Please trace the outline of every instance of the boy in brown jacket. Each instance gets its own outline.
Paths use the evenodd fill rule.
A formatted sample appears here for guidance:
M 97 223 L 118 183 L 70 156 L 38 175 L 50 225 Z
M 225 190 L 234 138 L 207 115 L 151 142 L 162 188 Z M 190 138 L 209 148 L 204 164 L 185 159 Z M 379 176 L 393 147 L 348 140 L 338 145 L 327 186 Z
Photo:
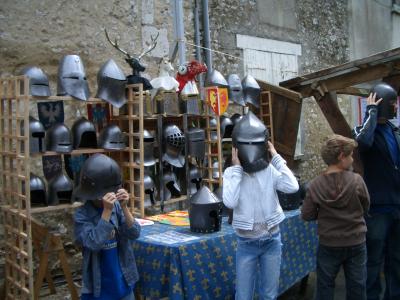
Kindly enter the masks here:
M 317 220 L 318 224 L 319 245 L 317 256 L 317 278 L 316 299 L 333 300 L 334 296 L 335 279 L 341 266 L 343 266 L 346 282 L 346 299 L 362 300 L 366 299 L 366 227 L 364 216 L 369 208 L 369 195 L 365 184 L 361 176 L 351 171 L 353 160 L 352 155 L 357 143 L 353 140 L 340 135 L 331 135 L 321 149 L 321 156 L 328 167 L 323 173 L 311 181 L 301 211 L 302 218 L 306 221 Z

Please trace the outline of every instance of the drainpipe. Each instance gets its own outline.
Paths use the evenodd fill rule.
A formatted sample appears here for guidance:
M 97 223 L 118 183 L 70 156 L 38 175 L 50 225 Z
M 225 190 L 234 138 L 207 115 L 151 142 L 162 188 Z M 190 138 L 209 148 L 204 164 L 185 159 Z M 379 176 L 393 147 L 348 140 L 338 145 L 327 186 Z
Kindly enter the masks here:
M 198 0 L 195 0 L 194 9 L 194 39 L 195 45 L 199 45 L 200 47 L 200 37 L 199 18 L 199 5 Z M 201 54 L 200 49 L 199 47 L 195 47 L 195 56 L 197 61 L 201 62 Z
M 204 41 L 204 47 L 209 49 L 211 48 L 210 41 L 209 19 L 208 1 L 209 0 L 202 0 L 203 20 Z M 212 58 L 211 51 L 209 50 L 205 50 L 205 60 L 208 70 L 207 74 L 210 74 L 212 70 Z
M 174 21 L 175 37 L 177 41 L 178 49 L 179 65 L 185 64 L 186 60 L 186 52 L 184 38 L 184 32 L 183 11 L 183 0 L 174 0 Z

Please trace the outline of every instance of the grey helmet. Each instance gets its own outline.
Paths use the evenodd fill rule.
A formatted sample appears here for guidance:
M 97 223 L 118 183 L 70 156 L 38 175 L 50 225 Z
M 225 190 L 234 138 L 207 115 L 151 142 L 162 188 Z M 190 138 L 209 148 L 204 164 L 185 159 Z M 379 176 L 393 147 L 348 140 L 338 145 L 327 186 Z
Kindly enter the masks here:
M 397 102 L 397 98 L 398 96 L 396 91 L 389 85 L 385 83 L 380 83 L 376 85 L 371 89 L 371 93 L 376 93 L 376 100 L 377 100 L 381 98 L 383 99 L 380 104 L 379 102 L 378 109 L 378 118 L 381 117 L 386 119 L 390 119 L 394 118 L 395 114 L 395 103 Z
M 245 103 L 247 104 L 249 103 L 256 107 L 257 108 L 259 108 L 259 99 L 261 90 L 259 85 L 253 76 L 249 75 L 247 75 L 242 81 L 243 94 Z
M 233 128 L 233 124 L 230 118 L 226 116 L 222 115 L 221 117 L 220 115 L 220 132 L 221 138 L 230 138 Z
M 269 137 L 268 129 L 265 126 L 250 110 L 235 126 L 232 133 L 232 145 L 238 149 L 238 156 L 244 171 L 250 173 L 259 171 L 267 167 L 269 163 L 267 148 L 267 141 Z
M 143 178 L 144 190 L 145 195 L 144 196 L 144 206 L 147 207 L 151 206 L 155 204 L 155 185 L 153 180 L 150 175 L 145 173 Z M 135 188 L 134 193 L 136 197 L 140 197 L 140 189 Z M 139 181 L 140 179 L 139 174 L 135 174 L 135 180 Z
M 162 178 L 164 194 L 164 201 L 167 200 L 181 196 L 181 188 L 177 180 L 175 173 L 165 170 L 163 173 L 163 178 Z
M 154 166 L 156 162 L 155 158 L 154 157 L 154 146 L 155 140 L 152 134 L 148 130 L 144 130 L 143 132 L 144 152 L 144 158 L 143 165 L 146 167 Z M 141 164 L 140 158 L 138 154 L 135 159 L 135 163 L 137 164 Z M 139 143 L 139 140 L 137 140 L 137 143 Z
M 231 122 L 232 120 L 233 127 L 234 129 L 234 126 L 244 117 L 241 114 L 237 113 L 233 114 L 230 118 Z
M 58 73 L 57 94 L 62 96 L 69 95 L 77 99 L 85 101 L 89 99 L 90 93 L 84 67 L 80 57 L 77 55 L 67 55 L 62 58 L 59 66 Z
M 180 168 L 184 166 L 185 160 L 184 156 L 182 153 L 185 143 L 185 139 L 184 135 L 180 129 L 175 125 L 171 124 L 164 127 L 163 134 L 165 150 L 163 155 L 162 160 L 165 161 L 174 166 Z
M 220 176 L 219 167 L 219 163 L 218 161 L 214 161 L 212 165 L 212 178 L 214 179 L 218 179 Z
M 222 213 L 222 201 L 205 186 L 203 186 L 200 190 L 195 193 L 190 199 L 189 217 L 190 225 L 190 230 L 194 232 L 203 233 L 210 233 L 219 231 L 221 229 Z
M 197 192 L 200 188 L 201 180 L 202 182 L 202 177 L 200 169 L 198 168 L 194 165 L 190 165 L 189 170 L 189 183 L 188 192 L 192 195 Z
M 195 127 L 196 128 L 191 128 L 187 131 L 186 136 L 188 140 L 188 155 L 195 157 L 199 159 L 204 159 L 205 153 L 205 133 L 204 129 L 199 128 Z
M 88 158 L 83 165 L 81 170 L 79 184 L 75 190 L 74 195 L 77 198 L 82 201 L 93 200 L 99 199 L 109 192 L 117 192 L 122 185 L 122 179 L 120 167 L 115 161 L 106 155 L 97 153 Z
M 109 59 L 100 69 L 97 75 L 97 80 L 98 88 L 97 92 L 96 97 L 101 99 L 113 105 L 115 107 L 120 108 L 127 102 L 125 89 L 126 83 L 126 78 L 122 70 L 118 66 L 113 59 Z
M 242 85 L 241 80 L 238 74 L 230 74 L 228 78 L 228 82 L 229 88 L 228 92 L 229 94 L 229 101 L 232 101 L 242 106 L 245 106 L 245 104 Z
M 29 79 L 29 91 L 30 95 L 34 96 L 38 96 L 47 97 L 51 95 L 49 85 L 49 81 L 47 76 L 40 67 L 30 66 L 32 67 L 27 67 L 23 69 L 20 73 L 22 75 L 26 75 Z
M 45 131 L 44 127 L 41 122 L 34 118 L 30 116 L 29 117 L 29 144 L 30 150 L 29 150 L 31 154 L 33 153 L 44 152 L 46 151 L 45 142 Z M 21 122 L 22 126 L 21 127 L 21 135 L 24 135 L 24 127 L 23 122 Z
M 205 85 L 206 87 L 215 86 L 224 88 L 228 88 L 228 83 L 222 74 L 218 71 L 214 69 L 210 74 L 207 74 Z
M 72 200 L 73 184 L 71 180 L 65 175 L 63 173 L 59 173 L 59 174 L 51 179 L 48 184 L 48 204 L 51 205 L 57 205 L 63 202 L 67 202 L 69 203 L 73 202 Z
M 210 137 L 211 141 L 217 141 L 218 139 L 218 135 L 216 129 L 217 131 L 217 119 L 215 117 L 211 117 L 209 121 L 209 125 L 211 130 L 210 133 Z
M 96 129 L 93 123 L 83 117 L 82 117 L 77 120 L 74 123 L 71 130 L 72 131 L 73 145 L 73 149 L 84 148 L 97 148 L 97 140 Z
M 72 150 L 72 136 L 70 131 L 68 127 L 61 123 L 56 123 L 46 131 L 46 147 L 47 151 L 54 151 L 60 153 L 70 153 Z
M 121 130 L 118 126 L 114 124 L 110 124 L 102 129 L 99 135 L 98 142 L 98 147 L 107 150 L 121 150 L 125 148 L 126 146 L 125 141 L 125 137 Z
M 30 200 L 31 204 L 43 204 L 47 206 L 47 202 L 46 187 L 44 180 L 40 177 L 32 173 L 30 173 Z

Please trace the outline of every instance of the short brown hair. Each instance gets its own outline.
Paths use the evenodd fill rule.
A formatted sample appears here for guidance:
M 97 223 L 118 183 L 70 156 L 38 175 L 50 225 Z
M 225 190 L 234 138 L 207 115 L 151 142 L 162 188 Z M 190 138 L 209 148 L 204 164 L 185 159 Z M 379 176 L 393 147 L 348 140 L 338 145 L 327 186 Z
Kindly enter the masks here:
M 350 138 L 345 137 L 341 135 L 334 134 L 329 136 L 327 140 L 321 149 L 321 154 L 322 158 L 327 165 L 333 165 L 339 163 L 338 157 L 342 152 L 345 157 L 351 154 L 353 150 L 357 147 L 357 142 Z

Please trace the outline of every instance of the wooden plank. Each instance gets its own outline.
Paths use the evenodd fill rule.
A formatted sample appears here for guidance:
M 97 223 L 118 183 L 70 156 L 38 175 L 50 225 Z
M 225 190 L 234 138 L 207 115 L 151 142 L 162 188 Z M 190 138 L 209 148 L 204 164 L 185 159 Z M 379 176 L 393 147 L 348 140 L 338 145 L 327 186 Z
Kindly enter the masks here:
M 66 209 L 74 209 L 79 207 L 83 205 L 83 203 L 81 202 L 75 202 L 71 204 L 63 204 L 55 206 L 39 207 L 33 207 L 31 208 L 31 212 L 32 214 L 36 213 L 40 213 L 52 211 L 56 211 Z
M 270 91 L 275 93 L 286 97 L 296 101 L 299 102 L 301 101 L 301 94 L 292 90 L 282 87 L 270 84 L 265 81 L 257 79 L 256 78 L 257 83 L 261 86 L 262 92 Z

